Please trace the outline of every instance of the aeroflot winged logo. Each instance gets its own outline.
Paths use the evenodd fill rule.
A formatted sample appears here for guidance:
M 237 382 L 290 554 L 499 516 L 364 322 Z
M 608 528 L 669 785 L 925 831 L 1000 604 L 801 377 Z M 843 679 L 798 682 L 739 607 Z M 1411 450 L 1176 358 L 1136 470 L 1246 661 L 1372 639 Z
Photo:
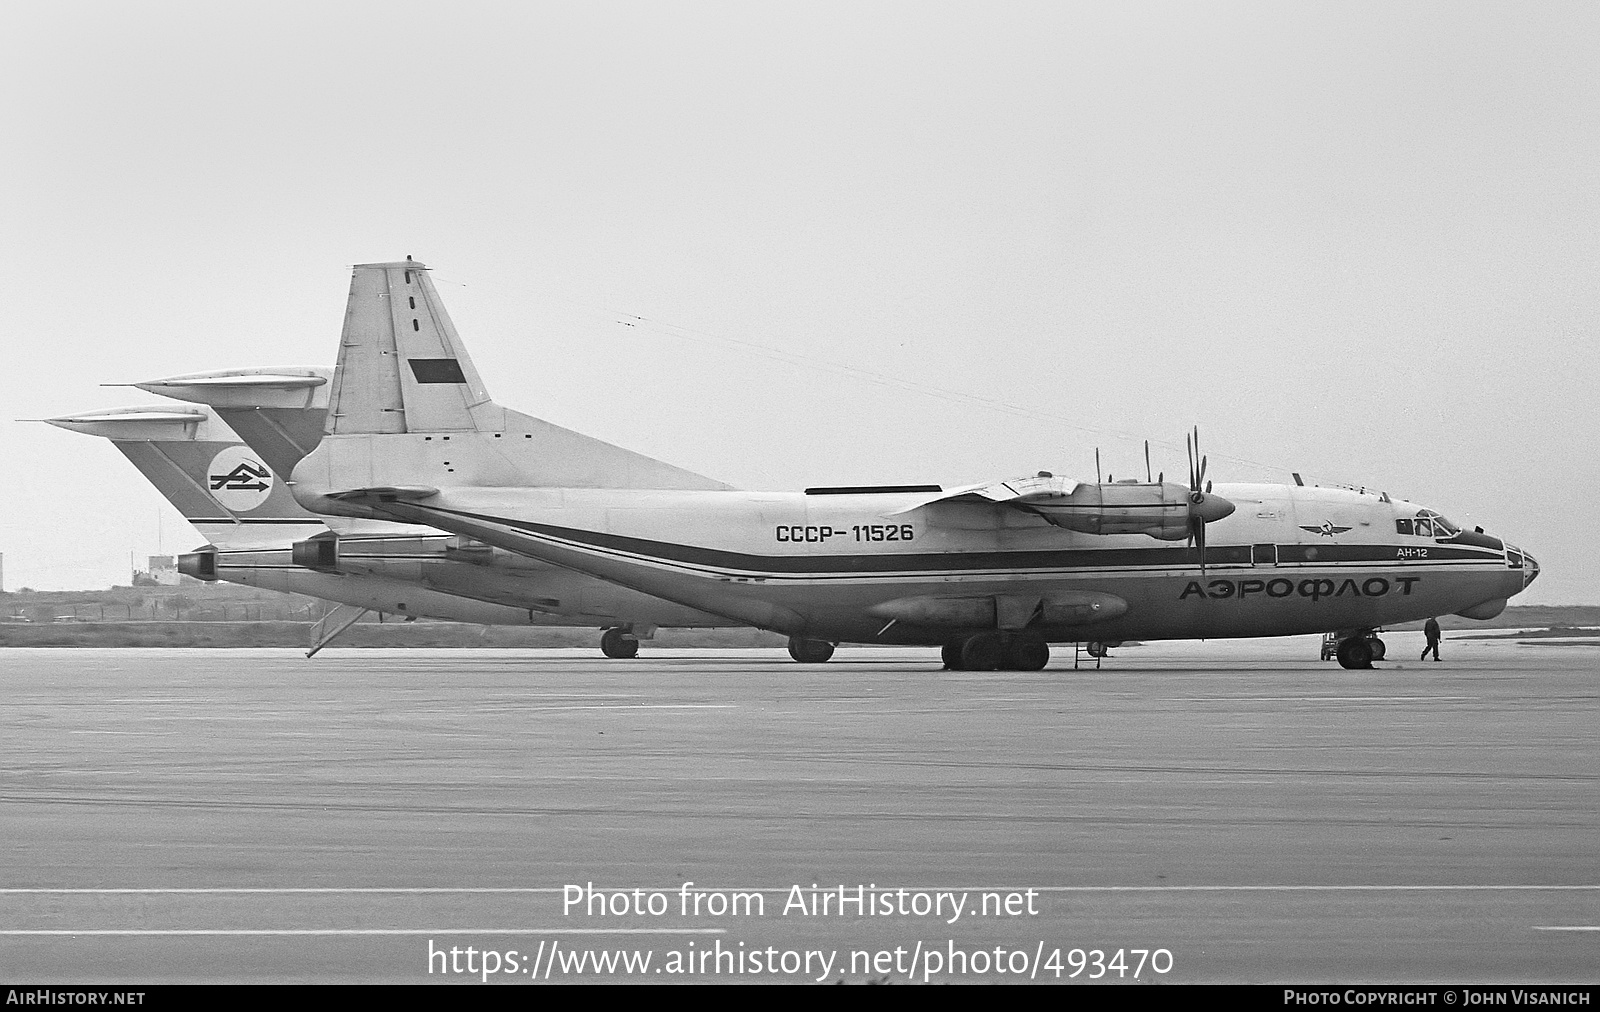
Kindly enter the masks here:
M 213 459 L 206 473 L 206 487 L 219 504 L 230 511 L 237 513 L 249 512 L 263 505 L 271 493 L 275 479 L 268 467 L 257 459 L 246 446 L 232 446 L 221 451 Z
M 1350 526 L 1335 526 L 1331 521 L 1325 520 L 1320 526 L 1311 526 L 1301 525 L 1300 529 L 1315 534 L 1328 537 L 1350 530 Z

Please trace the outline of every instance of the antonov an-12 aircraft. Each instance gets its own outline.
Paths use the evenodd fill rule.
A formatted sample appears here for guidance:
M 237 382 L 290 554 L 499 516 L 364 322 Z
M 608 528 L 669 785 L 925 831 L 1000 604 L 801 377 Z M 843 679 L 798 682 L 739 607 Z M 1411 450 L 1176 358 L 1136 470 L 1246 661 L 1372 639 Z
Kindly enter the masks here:
M 307 654 L 312 656 L 370 610 L 409 619 L 421 617 L 477 624 L 603 627 L 602 652 L 613 657 L 632 657 L 638 650 L 638 635 L 649 636 L 656 626 L 733 626 L 730 621 L 428 527 L 316 516 L 297 504 L 265 455 L 244 443 L 211 409 L 194 405 L 150 405 L 89 412 L 44 420 L 57 427 L 109 439 L 207 540 L 205 548 L 179 556 L 179 571 L 204 581 L 220 580 L 337 602 L 340 606 L 313 628 Z M 301 416 L 290 411 L 273 424 L 298 432 Z
M 641 639 L 650 639 L 658 627 L 727 628 L 741 623 L 631 591 L 624 587 L 428 527 L 364 521 L 360 530 L 335 519 L 332 531 L 318 525 L 287 546 L 289 564 L 322 574 L 349 578 L 340 586 L 382 582 L 521 610 L 524 618 L 515 624 L 594 626 L 602 627 L 601 652 L 612 658 L 636 657 Z M 289 367 L 235 369 L 183 375 L 131 384 L 137 388 L 171 398 L 203 404 L 249 445 L 268 484 L 285 475 L 322 439 L 328 415 L 330 367 Z M 191 553 L 180 558 L 180 570 L 206 579 L 213 572 L 223 579 L 234 579 L 260 568 L 257 558 L 226 550 Z M 401 594 L 384 611 L 415 615 L 419 594 Z M 664 473 L 662 481 L 688 481 L 691 487 L 724 486 L 688 472 Z M 270 514 L 284 512 L 262 498 L 257 508 Z M 302 510 L 284 493 L 289 508 L 304 518 L 316 517 Z M 249 514 L 241 522 L 254 523 L 258 514 Z
M 293 472 L 295 498 L 317 513 L 426 524 L 726 618 L 789 635 L 797 655 L 823 658 L 840 642 L 939 645 L 948 667 L 970 670 L 1043 668 L 1052 642 L 1248 637 L 1336 632 L 1344 667 L 1370 667 L 1376 627 L 1452 613 L 1485 620 L 1499 613 L 1539 572 L 1532 557 L 1480 531 L 1462 531 L 1435 511 L 1382 493 L 1293 485 L 1204 483 L 1203 464 L 1191 463 L 1190 482 L 1082 482 L 1045 473 L 957 488 L 930 486 L 814 488 L 792 493 L 743 492 L 708 482 L 697 485 L 676 468 L 504 409 L 490 399 L 422 264 L 408 261 L 355 266 L 330 403 L 328 433 Z

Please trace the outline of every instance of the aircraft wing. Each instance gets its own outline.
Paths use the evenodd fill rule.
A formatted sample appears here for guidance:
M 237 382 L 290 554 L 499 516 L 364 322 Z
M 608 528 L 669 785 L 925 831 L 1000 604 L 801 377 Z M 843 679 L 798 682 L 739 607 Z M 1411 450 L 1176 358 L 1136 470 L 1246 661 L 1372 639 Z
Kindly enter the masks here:
M 888 515 L 900 515 L 939 502 L 962 502 L 985 503 L 1022 508 L 1071 496 L 1082 485 L 1078 480 L 1043 473 L 1032 476 L 948 489 L 915 502 Z
M 1032 514 L 1052 525 L 1086 534 L 1103 535 L 1141 534 L 1166 542 L 1192 538 L 1195 524 L 1215 521 L 1234 513 L 1234 505 L 1221 497 L 1208 493 L 1194 493 L 1178 483 L 1124 482 L 1101 484 L 1087 483 L 1042 472 L 1034 476 L 948 490 L 920 500 L 896 512 L 905 513 L 939 502 L 985 503 Z

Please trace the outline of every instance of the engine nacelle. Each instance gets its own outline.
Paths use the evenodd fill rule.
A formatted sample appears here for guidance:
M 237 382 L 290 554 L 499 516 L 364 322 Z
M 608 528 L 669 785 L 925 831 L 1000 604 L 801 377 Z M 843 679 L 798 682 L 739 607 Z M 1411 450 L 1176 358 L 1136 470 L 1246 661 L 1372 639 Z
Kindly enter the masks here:
M 217 581 L 216 568 L 216 551 L 203 551 L 179 555 L 177 568 L 180 573 L 206 582 L 213 582 Z
M 1083 533 L 1100 535 L 1137 534 L 1168 541 L 1182 540 L 1190 536 L 1192 518 L 1209 523 L 1230 515 L 1236 507 L 1227 500 L 1211 493 L 1193 492 L 1181 484 L 1124 482 L 1109 484 L 1081 484 L 1068 496 L 1028 497 L 1025 505 L 1051 524 Z
M 294 543 L 291 549 L 291 559 L 294 565 L 321 572 L 338 572 L 339 560 L 339 548 L 337 536 L 319 536 Z

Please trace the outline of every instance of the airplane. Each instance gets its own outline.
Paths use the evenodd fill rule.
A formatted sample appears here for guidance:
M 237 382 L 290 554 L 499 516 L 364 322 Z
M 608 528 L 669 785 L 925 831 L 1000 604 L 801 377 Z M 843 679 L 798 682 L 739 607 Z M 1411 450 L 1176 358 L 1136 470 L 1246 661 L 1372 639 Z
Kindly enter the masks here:
M 640 639 L 651 639 L 659 627 L 704 628 L 730 627 L 741 623 L 642 595 L 612 584 L 424 527 L 383 525 L 366 528 L 358 539 L 345 532 L 324 532 L 293 545 L 293 563 L 322 572 L 374 576 L 421 584 L 447 593 L 527 609 L 551 617 L 536 624 L 600 626 L 602 654 L 613 659 L 637 657 Z M 126 384 L 157 395 L 206 405 L 260 454 L 261 463 L 279 475 L 289 474 L 301 458 L 320 441 L 326 424 L 332 368 L 292 366 L 221 370 Z M 721 482 L 665 465 L 654 474 L 658 483 L 695 488 L 727 488 Z
M 209 542 L 204 548 L 179 556 L 179 572 L 205 581 L 219 580 L 335 601 L 340 605 L 313 629 L 307 656 L 314 655 L 368 612 L 479 624 L 605 627 L 601 651 L 612 658 L 636 656 L 640 635 L 652 635 L 656 624 L 706 627 L 731 625 L 726 619 L 704 614 L 427 527 L 317 517 L 296 503 L 268 460 L 242 441 L 211 408 L 136 406 L 43 419 L 66 430 L 108 438 Z
M 672 484 L 667 465 L 502 408 L 490 398 L 422 264 L 409 260 L 355 266 L 331 394 L 328 434 L 293 470 L 293 496 L 314 513 L 424 524 L 789 637 L 795 657 L 826 657 L 839 642 L 937 645 L 947 667 L 963 670 L 1041 670 L 1049 661 L 1049 643 L 1338 633 L 1338 658 L 1345 668 L 1371 667 L 1374 629 L 1445 613 L 1490 619 L 1539 574 L 1533 556 L 1480 531 L 1465 531 L 1423 505 L 1360 489 L 1268 484 L 1213 484 L 1205 478 L 1206 460 L 1191 443 L 1189 482 L 1085 482 L 1046 473 L 955 488 L 932 485 L 809 488 L 802 492 L 768 493 Z

